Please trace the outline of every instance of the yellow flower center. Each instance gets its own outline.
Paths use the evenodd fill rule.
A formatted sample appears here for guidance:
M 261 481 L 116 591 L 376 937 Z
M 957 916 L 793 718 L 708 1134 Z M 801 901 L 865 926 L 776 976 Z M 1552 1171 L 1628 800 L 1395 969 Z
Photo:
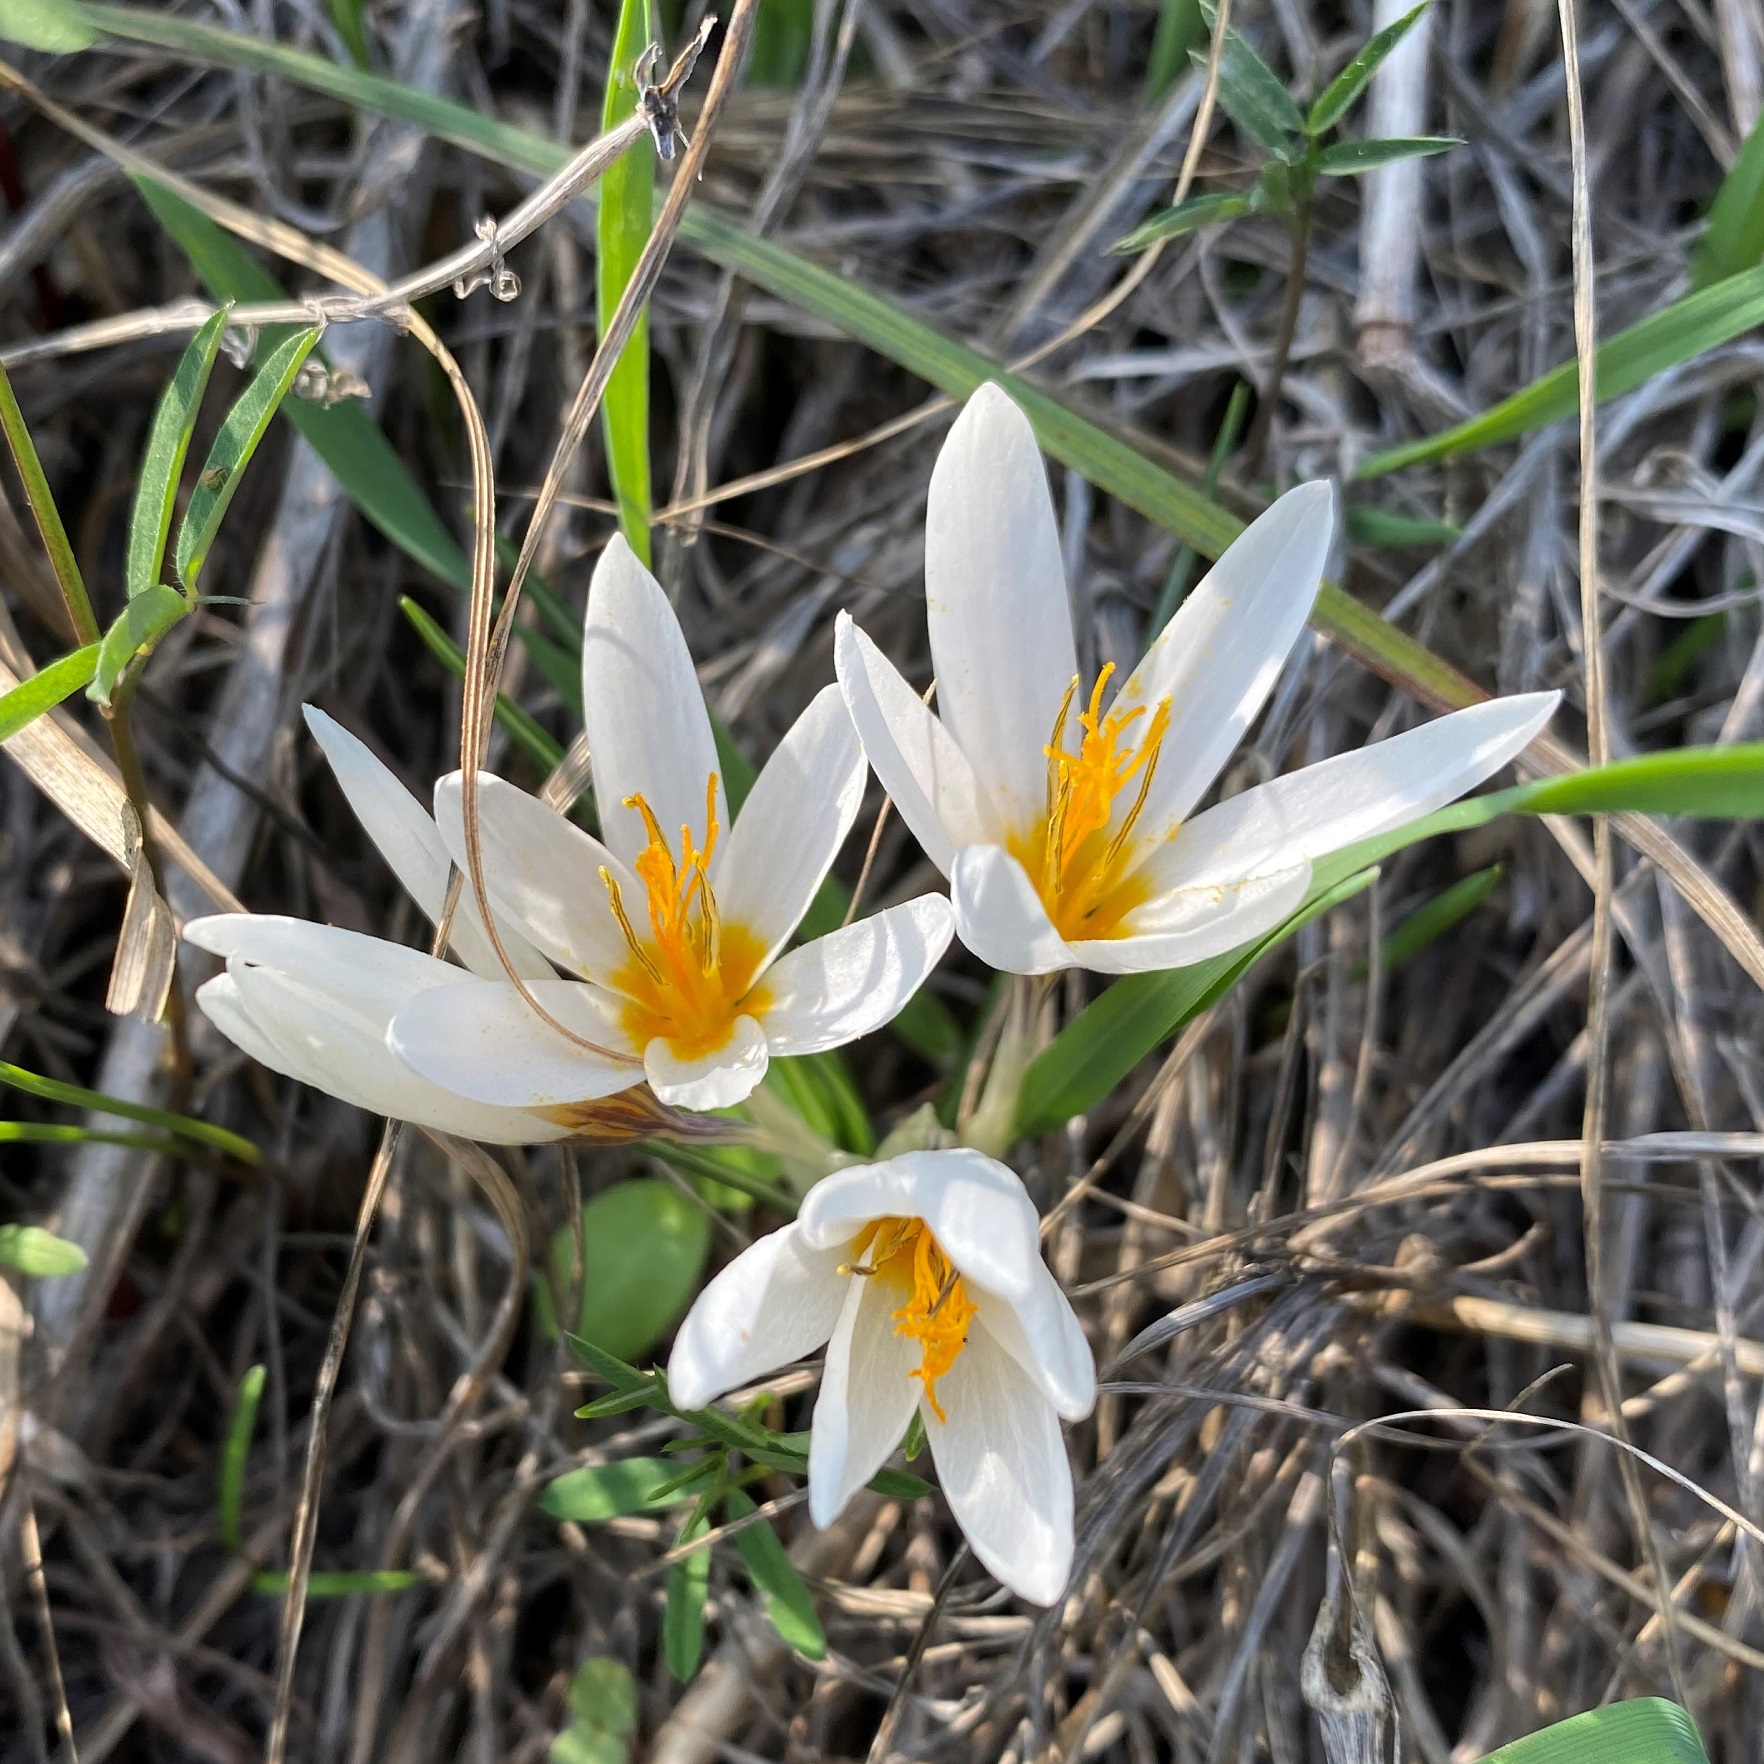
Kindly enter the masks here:
M 965 1294 L 963 1282 L 921 1219 L 888 1217 L 868 1224 L 853 1243 L 853 1258 L 840 1272 L 883 1279 L 911 1296 L 890 1314 L 897 1334 L 920 1343 L 922 1365 L 911 1374 L 922 1383 L 926 1400 L 940 1424 L 948 1418 L 936 1395 L 936 1381 L 950 1371 L 965 1345 L 976 1308 Z M 858 1260 L 868 1253 L 867 1263 Z
M 624 996 L 623 1025 L 639 1048 L 659 1036 L 679 1059 L 694 1059 L 725 1045 L 738 1014 L 758 1015 L 767 1003 L 762 989 L 753 988 L 753 979 L 766 952 L 759 940 L 744 928 L 722 923 L 708 875 L 719 832 L 716 814 L 716 773 L 707 780 L 706 840 L 702 850 L 696 849 L 689 826 L 681 825 L 678 862 L 647 800 L 640 793 L 625 799 L 625 805 L 642 815 L 650 840 L 633 865 L 646 890 L 649 937 L 641 937 L 627 913 L 618 882 L 604 865 L 599 872 L 632 957 L 610 980 Z
M 1102 713 L 1102 697 L 1115 665 L 1108 662 L 1099 673 L 1086 708 L 1077 714 L 1082 737 L 1077 755 L 1067 752 L 1063 736 L 1081 683 L 1075 675 L 1063 698 L 1048 746 L 1047 799 L 1044 817 L 1025 835 L 1010 838 L 1009 848 L 1026 869 L 1056 929 L 1068 940 L 1103 939 L 1113 934 L 1129 912 L 1150 896 L 1149 886 L 1125 871 L 1131 833 L 1145 805 L 1170 719 L 1170 699 L 1161 700 L 1147 719 L 1145 705 Z M 1137 777 L 1135 801 L 1111 836 L 1109 827 L 1116 798 Z

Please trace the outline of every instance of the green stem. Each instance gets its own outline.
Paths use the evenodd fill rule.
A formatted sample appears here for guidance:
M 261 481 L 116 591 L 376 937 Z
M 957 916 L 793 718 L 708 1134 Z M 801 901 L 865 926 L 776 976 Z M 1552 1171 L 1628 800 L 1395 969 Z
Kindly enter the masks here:
M 1251 479 L 1259 472 L 1278 403 L 1295 336 L 1302 303 L 1313 212 L 1312 200 L 1308 194 L 1295 198 L 1294 219 L 1287 283 L 1269 372 L 1262 390 L 1252 427 L 1245 444 L 1244 475 Z

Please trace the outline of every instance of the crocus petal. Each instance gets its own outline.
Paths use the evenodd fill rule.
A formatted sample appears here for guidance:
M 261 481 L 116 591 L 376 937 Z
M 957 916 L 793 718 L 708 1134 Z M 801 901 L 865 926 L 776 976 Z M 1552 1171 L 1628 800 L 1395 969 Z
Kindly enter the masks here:
M 651 1087 L 661 1102 L 680 1109 L 705 1110 L 732 1107 L 750 1095 L 764 1077 L 769 1061 L 767 1038 L 759 1023 L 749 1015 L 735 1017 L 728 1040 L 720 1048 L 701 1056 L 681 1058 L 659 1037 L 650 1040 L 644 1050 L 644 1069 Z
M 485 1103 L 536 1109 L 610 1096 L 641 1081 L 642 1073 L 612 997 L 586 984 L 556 979 L 532 984 L 533 995 L 554 1018 L 588 1040 L 627 1056 L 621 1060 L 580 1047 L 546 1023 L 509 982 L 468 981 L 422 994 L 395 1013 L 388 1030 L 388 1047 L 407 1068 L 450 1091 Z
M 1070 1469 L 1055 1411 L 1027 1372 L 982 1329 L 974 1328 L 950 1371 L 939 1380 L 938 1395 L 949 1419 L 942 1423 L 923 1408 L 927 1438 L 945 1497 L 975 1556 L 1001 1583 L 1031 1604 L 1052 1605 L 1065 1591 L 1073 1554 L 1073 1493 Z
M 885 1217 L 920 1217 L 962 1276 L 1013 1301 L 1030 1293 L 1040 1265 L 1038 1216 L 1020 1179 L 1008 1167 L 968 1147 L 900 1154 L 881 1163 L 846 1168 L 821 1180 L 806 1195 L 798 1216 L 807 1244 L 825 1249 L 850 1240 L 868 1221 Z
M 860 810 L 865 786 L 865 763 L 858 737 L 837 686 L 824 687 L 788 731 L 760 773 L 714 863 L 711 878 L 723 923 L 746 928 L 765 947 L 768 961 L 789 938 L 812 901 Z
M 360 740 L 316 707 L 305 706 L 305 721 L 357 818 L 407 892 L 432 923 L 439 921 L 448 889 L 451 856 L 435 824 L 417 800 Z M 467 884 L 457 905 L 449 943 L 470 969 L 489 978 L 503 973 Z M 498 929 L 510 960 L 523 977 L 550 977 L 550 966 L 513 927 L 499 922 Z
M 829 1342 L 821 1384 L 812 1420 L 809 1467 L 810 1515 L 817 1527 L 829 1526 L 852 1495 L 873 1477 L 900 1443 L 916 1405 L 921 1386 L 911 1375 L 922 1359 L 919 1344 L 895 1332 L 891 1314 L 901 1300 L 897 1287 L 876 1278 L 847 1277 L 845 1302 Z
M 1170 699 L 1170 720 L 1137 830 L 1142 843 L 1155 843 L 1184 819 L 1207 790 L 1259 712 L 1305 624 L 1320 583 L 1335 526 L 1331 486 L 1320 481 L 1300 485 L 1281 497 L 1239 536 L 1176 613 L 1123 686 L 1113 708 L 1121 712 L 1144 706 L 1141 730 L 1160 700 Z M 1130 790 L 1116 802 L 1117 818 L 1133 803 Z
M 947 876 L 957 850 L 968 844 L 1000 842 L 1004 828 L 971 765 L 947 729 L 877 647 L 842 610 L 835 624 L 835 664 L 841 689 L 871 767 L 928 858 Z
M 233 974 L 223 971 L 197 988 L 195 1000 L 213 1025 L 251 1059 L 271 1070 L 309 1082 L 302 1074 L 284 1071 L 284 1057 L 271 1038 L 260 1029 L 245 1007 Z
M 1054 927 L 1031 880 L 1017 859 L 999 846 L 979 845 L 959 851 L 951 871 L 951 897 L 957 933 L 965 946 L 988 965 L 1002 972 L 1039 975 L 1077 965 L 1071 948 Z
M 604 549 L 592 577 L 583 637 L 584 718 L 600 820 L 606 844 L 629 865 L 649 842 L 642 818 L 623 801 L 636 793 L 645 797 L 677 859 L 681 825 L 690 826 L 695 844 L 702 850 L 706 837 L 706 787 L 712 773 L 719 774 L 715 805 L 719 824 L 726 832 L 729 820 L 710 723 L 685 639 L 666 595 L 619 534 Z
M 1273 930 L 1301 906 L 1310 887 L 1311 865 L 1303 863 L 1286 870 L 1231 885 L 1207 885 L 1158 896 L 1127 918 L 1125 933 L 1112 939 L 1074 941 L 1069 946 L 1077 965 L 1093 972 L 1115 974 L 1162 971 L 1205 961 L 1236 949 Z
M 455 985 L 469 978 L 464 970 L 417 950 L 349 930 L 282 915 L 231 913 L 188 920 L 183 931 L 187 941 L 215 955 L 295 974 L 349 997 L 402 1000 L 428 988 Z
M 1451 801 L 1499 769 L 1523 749 L 1551 717 L 1561 695 L 1547 692 L 1491 700 L 1243 792 L 1194 818 L 1148 860 L 1141 870 L 1159 893 L 1217 883 L 1232 883 L 1308 861 L 1407 823 Z
M 761 1237 L 717 1274 L 697 1298 L 677 1334 L 667 1368 L 670 1399 L 681 1409 L 700 1409 L 722 1395 L 816 1351 L 828 1340 L 841 1313 L 850 1279 L 836 1274 L 844 1249 L 812 1250 L 804 1244 L 799 1227 L 792 1223 Z
M 926 599 L 940 715 L 1011 827 L 1027 827 L 1045 808 L 1047 762 L 1043 753 L 1064 695 L 1077 671 L 1061 549 L 1044 465 L 1028 420 L 1000 388 L 987 384 L 974 394 L 950 431 L 931 476 L 926 521 Z
M 1095 1359 L 1075 1312 L 1059 1284 L 1045 1264 L 1038 1261 L 1028 1291 L 1010 1300 L 971 1281 L 967 1295 L 976 1307 L 977 1324 L 1028 1374 L 1060 1415 L 1074 1421 L 1085 1418 L 1094 1406 L 1096 1394 Z
M 480 774 L 479 825 L 486 884 L 498 916 L 515 920 L 543 953 L 567 969 L 604 982 L 632 959 L 599 871 L 605 867 L 619 886 L 626 908 L 642 921 L 645 886 L 603 844 L 535 798 L 491 774 Z M 454 862 L 465 870 L 461 775 L 457 772 L 440 779 L 435 790 L 436 824 Z M 502 977 L 498 966 L 483 976 L 492 979 Z
M 824 936 L 782 957 L 766 975 L 765 1030 L 772 1054 L 780 1056 L 814 1053 L 840 1046 L 891 1022 L 923 983 L 948 947 L 954 920 L 947 900 L 927 894 Z

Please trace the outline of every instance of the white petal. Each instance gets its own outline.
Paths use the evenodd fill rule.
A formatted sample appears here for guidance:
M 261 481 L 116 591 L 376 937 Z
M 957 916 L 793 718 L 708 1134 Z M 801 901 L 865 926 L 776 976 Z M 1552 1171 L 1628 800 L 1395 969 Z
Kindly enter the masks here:
M 764 1077 L 769 1061 L 766 1033 L 753 1017 L 742 1015 L 735 1018 L 728 1041 L 722 1047 L 704 1055 L 685 1059 L 677 1057 L 662 1038 L 651 1039 L 644 1051 L 644 1067 L 651 1088 L 663 1103 L 682 1109 L 709 1110 L 734 1106 L 750 1095 Z
M 987 384 L 974 394 L 952 428 L 932 472 L 926 520 L 926 593 L 929 631 L 941 718 L 1012 828 L 1027 828 L 1045 808 L 1047 764 L 1044 753 L 1063 697 L 1077 670 L 1060 543 L 1044 465 L 1028 420 L 1000 388 Z
M 1311 865 L 1303 863 L 1286 870 L 1231 885 L 1205 885 L 1155 897 L 1124 920 L 1124 934 L 1111 939 L 1075 941 L 1069 946 L 1078 965 L 1097 973 L 1121 974 L 1168 970 L 1204 961 L 1236 949 L 1273 930 L 1301 906 L 1310 887 Z
M 771 958 L 790 937 L 818 890 L 861 807 L 866 776 L 862 748 L 837 686 L 824 687 L 788 731 L 760 773 L 712 867 L 712 882 L 723 922 L 752 932 Z
M 1075 954 L 1053 925 L 1028 875 L 1016 858 L 996 845 L 977 845 L 959 851 L 951 871 L 951 897 L 957 933 L 964 945 L 984 962 L 998 971 L 1025 974 L 1049 973 L 1077 965 Z
M 760 1238 L 717 1274 L 697 1298 L 677 1334 L 667 1368 L 669 1394 L 677 1407 L 699 1409 L 722 1395 L 816 1351 L 827 1341 L 838 1319 L 850 1279 L 836 1274 L 843 1250 L 815 1251 L 804 1246 L 798 1226 L 789 1224 Z
M 353 998 L 403 1000 L 426 988 L 458 984 L 468 978 L 465 971 L 421 951 L 345 929 L 286 916 L 239 913 L 208 916 L 186 922 L 184 937 L 214 955 L 289 972 Z
M 645 886 L 603 844 L 535 798 L 491 774 L 480 774 L 479 822 L 486 883 L 497 915 L 516 921 L 544 954 L 564 967 L 603 982 L 631 959 L 599 872 L 604 865 L 618 883 L 626 909 L 640 926 L 644 921 Z M 461 775 L 457 772 L 440 779 L 435 789 L 436 823 L 450 855 L 463 870 L 465 863 Z M 499 966 L 484 977 L 501 978 Z
M 304 716 L 353 812 L 407 892 L 432 923 L 438 921 L 445 902 L 450 872 L 450 855 L 432 818 L 367 746 L 322 711 L 306 705 Z M 449 944 L 470 969 L 487 977 L 498 977 L 504 971 L 485 933 L 469 883 L 462 889 Z M 505 949 L 522 977 L 550 977 L 549 965 L 512 926 L 498 924 Z
M 1435 720 L 1409 732 L 1333 758 L 1244 792 L 1195 817 L 1142 868 L 1159 893 L 1211 883 L 1230 883 L 1313 859 L 1402 825 L 1448 803 L 1503 766 L 1527 745 L 1553 714 L 1560 694 L 1550 692 L 1495 699 Z
M 900 1444 L 922 1387 L 912 1376 L 922 1357 L 919 1344 L 895 1332 L 891 1314 L 901 1301 L 897 1287 L 873 1278 L 846 1277 L 849 1290 L 829 1344 L 811 1429 L 809 1479 L 811 1519 L 819 1527 L 830 1525 L 852 1494 L 865 1485 Z
M 622 1060 L 594 1054 L 551 1028 L 508 982 L 462 980 L 459 984 L 426 992 L 399 1009 L 389 1025 L 387 1046 L 408 1069 L 448 1090 L 487 1103 L 535 1110 L 613 1095 L 642 1081 L 642 1069 L 633 1056 Z M 619 1021 L 617 1001 L 584 983 L 556 980 L 534 983 L 531 990 L 547 1011 L 574 1032 L 629 1056 L 635 1052 Z
M 689 826 L 700 850 L 706 839 L 706 787 L 711 774 L 720 772 L 708 716 L 686 642 L 666 595 L 619 534 L 604 549 L 592 577 L 582 644 L 585 722 L 601 828 L 606 844 L 629 865 L 648 842 L 640 814 L 623 806 L 625 797 L 641 793 L 654 813 L 677 859 L 681 825 Z M 718 823 L 726 831 L 730 822 L 720 777 L 715 796 Z
M 883 1162 L 840 1170 L 814 1185 L 798 1213 L 806 1242 L 820 1249 L 847 1242 L 869 1221 L 885 1217 L 921 1218 L 959 1273 L 1013 1301 L 1031 1292 L 1040 1262 L 1038 1216 L 1020 1179 L 1008 1167 L 968 1147 L 899 1154 Z
M 967 1297 L 976 1305 L 977 1324 L 1027 1372 L 1059 1414 L 1072 1421 L 1083 1419 L 1094 1407 L 1096 1392 L 1095 1358 L 1072 1306 L 1051 1271 L 1040 1261 L 1028 1292 L 1012 1300 L 989 1291 L 976 1282 L 967 1283 Z
M 772 1055 L 783 1056 L 820 1052 L 855 1040 L 892 1020 L 924 982 L 947 948 L 953 931 L 953 917 L 946 899 L 928 894 L 847 926 L 785 955 L 766 973 L 764 1026 Z
M 1145 706 L 1146 714 L 1135 727 L 1142 729 L 1159 700 L 1170 698 L 1170 721 L 1138 828 L 1142 842 L 1156 842 L 1185 818 L 1213 781 L 1260 710 L 1302 630 L 1318 591 L 1334 528 L 1334 499 L 1330 485 L 1320 481 L 1299 485 L 1280 498 L 1241 534 L 1178 610 L 1122 688 L 1114 707 L 1118 712 Z M 1132 803 L 1132 792 L 1124 792 L 1116 805 L 1119 817 Z
M 971 765 L 947 729 L 877 647 L 842 610 L 835 622 L 835 661 L 839 682 L 869 763 L 928 858 L 947 876 L 958 848 L 974 843 L 999 843 L 1005 830 Z
M 976 1557 L 1005 1586 L 1030 1603 L 1053 1605 L 1066 1589 L 1073 1553 L 1073 1493 L 1071 1475 L 1057 1415 L 1045 1396 L 1014 1359 L 977 1327 L 950 1371 L 939 1380 L 938 1397 L 949 1419 L 942 1424 L 924 1407 L 926 1433 L 945 1497 Z
M 224 970 L 197 988 L 195 1000 L 213 1025 L 251 1059 L 272 1070 L 284 1071 L 283 1056 L 272 1041 L 258 1026 L 245 1007 L 233 975 Z M 305 1080 L 303 1074 L 285 1073 Z

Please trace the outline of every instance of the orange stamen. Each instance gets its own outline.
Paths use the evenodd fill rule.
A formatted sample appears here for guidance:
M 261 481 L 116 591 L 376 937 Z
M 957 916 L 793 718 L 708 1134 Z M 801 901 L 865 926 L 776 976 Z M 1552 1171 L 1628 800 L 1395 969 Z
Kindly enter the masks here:
M 947 1415 L 936 1395 L 936 1382 L 950 1371 L 965 1345 L 976 1308 L 966 1295 L 961 1279 L 923 1221 L 917 1218 L 884 1218 L 866 1227 L 853 1245 L 854 1262 L 843 1265 L 839 1271 L 887 1278 L 911 1292 L 907 1302 L 890 1314 L 897 1334 L 919 1342 L 922 1364 L 911 1374 L 923 1384 L 926 1401 L 940 1423 L 947 1423 Z M 855 1260 L 869 1251 L 868 1265 Z

